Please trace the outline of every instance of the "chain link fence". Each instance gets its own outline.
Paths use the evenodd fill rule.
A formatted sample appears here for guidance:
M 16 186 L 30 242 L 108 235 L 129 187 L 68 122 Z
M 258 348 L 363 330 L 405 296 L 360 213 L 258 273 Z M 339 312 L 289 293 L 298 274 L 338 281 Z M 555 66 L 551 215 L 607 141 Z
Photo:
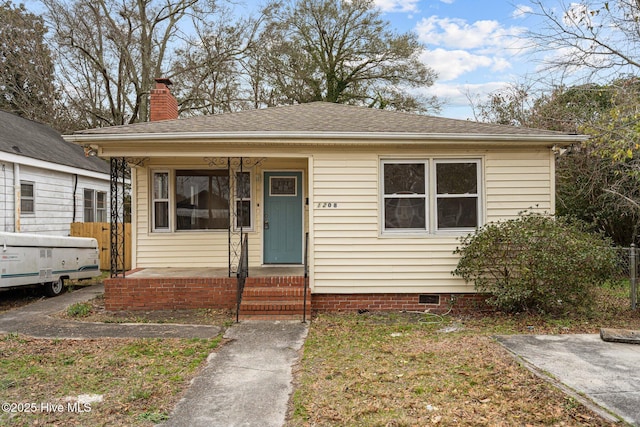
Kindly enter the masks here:
M 638 268 L 640 264 L 640 249 L 636 248 L 634 244 L 630 247 L 616 247 L 609 249 L 615 251 L 617 261 L 616 270 L 616 277 L 622 280 L 629 280 L 629 285 L 630 303 L 633 310 L 637 309 L 637 302 Z

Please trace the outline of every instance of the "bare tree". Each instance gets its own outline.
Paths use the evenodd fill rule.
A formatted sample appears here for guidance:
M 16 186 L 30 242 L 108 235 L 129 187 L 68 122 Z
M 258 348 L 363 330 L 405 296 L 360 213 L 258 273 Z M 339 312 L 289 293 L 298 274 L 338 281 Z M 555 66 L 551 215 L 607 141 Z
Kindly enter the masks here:
M 8 1 L 0 4 L 0 109 L 11 112 L 26 118 L 50 124 L 55 123 L 55 117 L 52 113 L 56 100 L 56 92 L 54 82 L 54 66 L 51 53 L 44 39 L 46 31 L 43 19 L 27 11 L 23 5 L 15 7 Z
M 530 32 L 529 38 L 535 45 L 538 51 L 544 51 L 550 54 L 546 57 L 547 65 L 555 69 L 561 69 L 570 74 L 579 73 L 596 74 L 611 80 L 621 74 L 637 74 L 640 70 L 640 3 L 636 0 L 613 0 L 609 1 L 585 0 L 578 2 L 554 2 L 553 6 L 546 6 L 542 0 L 532 0 L 535 10 L 531 13 L 541 18 L 542 25 Z
M 177 50 L 171 71 L 176 88 L 175 93 L 180 100 L 180 110 L 186 114 L 212 114 L 252 108 L 251 89 L 248 85 L 244 60 L 255 47 L 257 34 L 262 20 L 249 17 L 235 17 L 229 9 L 219 11 L 216 17 L 195 27 L 195 31 L 183 48 Z
M 79 117 L 85 126 L 109 126 L 148 120 L 148 94 L 154 78 L 162 76 L 168 68 L 169 55 L 173 46 L 181 42 L 180 24 L 188 18 L 199 21 L 214 10 L 214 3 L 205 0 L 72 0 L 42 0 L 47 9 L 46 17 L 53 30 L 55 44 L 57 48 L 59 73 L 66 95 L 66 101 Z

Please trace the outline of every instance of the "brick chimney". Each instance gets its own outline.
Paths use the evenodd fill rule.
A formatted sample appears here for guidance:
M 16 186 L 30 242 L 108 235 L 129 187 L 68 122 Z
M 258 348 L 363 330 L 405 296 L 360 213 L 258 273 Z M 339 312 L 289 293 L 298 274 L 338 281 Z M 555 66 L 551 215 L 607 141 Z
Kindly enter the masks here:
M 155 78 L 156 83 L 155 88 L 150 90 L 150 121 L 157 121 L 174 119 L 178 119 L 178 106 L 177 101 L 168 88 L 172 83 L 168 78 Z

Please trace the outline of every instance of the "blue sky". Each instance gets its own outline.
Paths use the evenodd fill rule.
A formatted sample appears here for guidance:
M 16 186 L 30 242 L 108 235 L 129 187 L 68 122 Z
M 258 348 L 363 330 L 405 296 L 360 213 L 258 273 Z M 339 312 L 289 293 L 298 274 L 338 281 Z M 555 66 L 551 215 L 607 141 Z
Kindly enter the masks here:
M 464 119 L 473 118 L 469 97 L 484 100 L 489 93 L 525 79 L 534 75 L 539 64 L 534 61 L 532 53 L 523 48 L 525 42 L 522 38 L 528 27 L 536 24 L 532 16 L 525 13 L 530 6 L 530 0 L 373 0 L 382 11 L 384 17 L 398 32 L 415 31 L 427 48 L 420 58 L 438 73 L 439 77 L 434 85 L 424 90 L 425 95 L 435 95 L 445 102 L 440 116 Z M 235 12 L 251 10 L 264 1 L 236 0 Z M 38 0 L 25 0 L 26 6 L 38 14 L 44 9 Z M 550 0 L 545 3 L 555 4 L 560 0 Z
M 523 37 L 529 25 L 534 25 L 532 16 L 526 13 L 530 6 L 529 0 L 522 0 L 520 4 L 508 0 L 374 0 L 384 13 L 384 17 L 399 31 L 415 31 L 426 47 L 421 59 L 438 72 L 439 77 L 433 86 L 425 90 L 425 94 L 436 95 L 446 103 L 440 115 L 455 118 L 473 118 L 468 96 L 484 99 L 491 92 L 522 80 L 525 76 L 534 74 L 538 65 L 524 47 L 525 43 Z

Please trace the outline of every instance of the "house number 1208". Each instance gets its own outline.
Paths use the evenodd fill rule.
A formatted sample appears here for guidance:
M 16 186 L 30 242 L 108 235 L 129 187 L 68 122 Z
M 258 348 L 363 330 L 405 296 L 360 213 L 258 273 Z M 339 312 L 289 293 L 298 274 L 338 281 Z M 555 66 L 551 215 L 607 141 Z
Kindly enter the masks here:
M 327 202 L 323 203 L 319 203 L 317 204 L 317 208 L 337 208 L 339 204 L 332 202 L 325 203 Z

